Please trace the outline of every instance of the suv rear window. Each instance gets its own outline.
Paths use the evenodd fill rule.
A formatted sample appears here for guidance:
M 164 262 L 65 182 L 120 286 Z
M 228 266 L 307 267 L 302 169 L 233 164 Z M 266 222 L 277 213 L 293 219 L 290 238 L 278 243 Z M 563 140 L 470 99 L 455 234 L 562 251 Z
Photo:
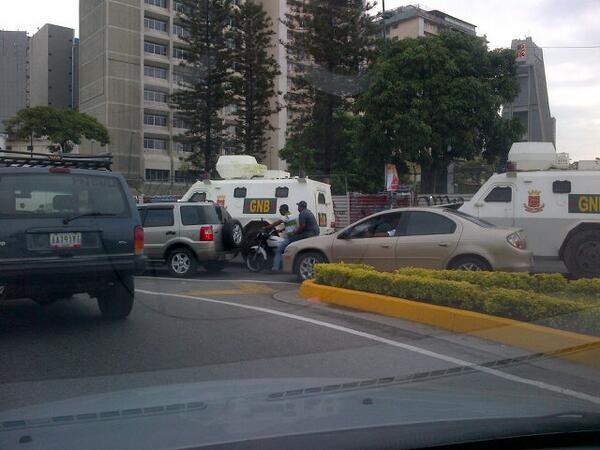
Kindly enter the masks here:
M 44 217 L 63 217 L 91 213 L 100 213 L 114 215 L 120 217 L 128 217 L 130 213 L 129 205 L 121 184 L 117 178 L 96 175 L 64 174 L 32 174 L 17 173 L 0 176 L 0 216 L 19 217 L 23 216 Z
M 180 211 L 181 213 L 181 220 L 183 225 L 189 225 L 220 224 L 221 222 L 216 210 L 216 206 L 182 206 Z

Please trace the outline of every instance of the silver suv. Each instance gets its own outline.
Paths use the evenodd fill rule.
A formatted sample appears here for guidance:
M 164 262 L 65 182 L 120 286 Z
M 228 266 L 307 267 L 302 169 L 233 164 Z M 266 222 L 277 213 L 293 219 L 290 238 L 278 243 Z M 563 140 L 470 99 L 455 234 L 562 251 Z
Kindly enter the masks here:
M 243 239 L 243 230 L 239 221 L 232 219 L 226 209 L 210 202 L 185 203 L 158 203 L 138 206 L 145 234 L 144 253 L 150 262 L 166 262 L 167 268 L 174 276 L 185 277 L 195 274 L 199 264 L 210 272 L 217 272 L 223 270 L 227 264 L 237 253 Z

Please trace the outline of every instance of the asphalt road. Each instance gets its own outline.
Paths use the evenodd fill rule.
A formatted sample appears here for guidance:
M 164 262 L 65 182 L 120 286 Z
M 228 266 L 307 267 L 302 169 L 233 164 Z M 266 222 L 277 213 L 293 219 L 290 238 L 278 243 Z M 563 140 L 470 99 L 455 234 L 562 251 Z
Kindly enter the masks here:
M 304 301 L 297 296 L 298 286 L 290 275 L 251 276 L 240 267 L 234 266 L 217 275 L 200 271 L 195 279 L 179 280 L 167 277 L 164 270 L 138 279 L 136 304 L 130 318 L 119 323 L 101 320 L 95 301 L 82 295 L 44 308 L 28 300 L 7 301 L 0 308 L 0 411 L 53 401 L 136 388 L 218 380 L 293 379 L 303 378 L 365 380 L 384 377 L 414 377 L 413 383 L 422 389 L 446 391 L 462 390 L 479 395 L 492 395 L 515 401 L 515 411 L 525 398 L 547 405 L 549 411 L 600 409 L 600 372 L 564 361 L 539 358 L 526 362 L 516 359 L 527 354 L 521 350 L 404 321 Z

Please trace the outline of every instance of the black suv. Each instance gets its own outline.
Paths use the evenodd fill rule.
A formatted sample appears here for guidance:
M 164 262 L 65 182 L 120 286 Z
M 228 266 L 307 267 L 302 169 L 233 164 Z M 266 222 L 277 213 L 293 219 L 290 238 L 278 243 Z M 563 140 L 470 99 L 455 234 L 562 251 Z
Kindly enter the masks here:
M 87 293 L 96 298 L 103 317 L 118 319 L 129 315 L 134 303 L 134 275 L 144 271 L 145 259 L 143 255 L 144 233 L 134 199 L 123 177 L 110 171 L 112 155 L 90 156 L 65 156 L 3 151 L 0 155 L 0 299 L 28 297 L 41 304 L 48 304 L 77 293 Z

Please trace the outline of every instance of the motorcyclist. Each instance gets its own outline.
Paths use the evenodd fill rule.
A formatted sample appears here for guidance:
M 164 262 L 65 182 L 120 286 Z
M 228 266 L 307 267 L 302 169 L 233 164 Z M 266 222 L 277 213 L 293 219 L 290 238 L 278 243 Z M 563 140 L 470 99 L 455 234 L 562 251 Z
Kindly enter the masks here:
M 280 236 L 285 238 L 291 236 L 293 232 L 296 228 L 298 224 L 298 220 L 297 216 L 292 215 L 287 204 L 283 204 L 279 206 L 279 211 L 281 218 L 270 224 L 265 227 L 268 229 L 275 229 L 283 224 L 285 227 L 285 235 Z
M 279 244 L 275 256 L 272 269 L 270 273 L 276 273 L 280 271 L 282 260 L 282 256 L 286 248 L 290 243 L 311 237 L 319 235 L 320 231 L 317 220 L 312 212 L 307 209 L 307 204 L 304 200 L 297 203 L 299 214 L 297 221 L 298 224 L 292 232 L 284 239 Z

